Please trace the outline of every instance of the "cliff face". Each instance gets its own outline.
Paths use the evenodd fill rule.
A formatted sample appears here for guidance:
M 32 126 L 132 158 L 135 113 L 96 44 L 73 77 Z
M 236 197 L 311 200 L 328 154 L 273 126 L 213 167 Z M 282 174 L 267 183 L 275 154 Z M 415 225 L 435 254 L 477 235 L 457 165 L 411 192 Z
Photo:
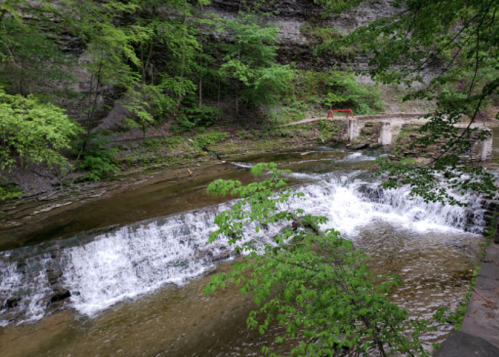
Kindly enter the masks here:
M 263 12 L 270 12 L 275 14 L 265 19 L 279 28 L 279 47 L 277 61 L 282 64 L 289 64 L 294 63 L 297 69 L 307 70 L 326 71 L 334 68 L 341 69 L 367 70 L 369 60 L 368 56 L 348 50 L 343 53 L 334 55 L 325 51 L 314 56 L 314 49 L 322 42 L 320 32 L 335 36 L 343 36 L 374 20 L 394 14 L 398 10 L 392 6 L 393 0 L 366 0 L 356 8 L 345 12 L 338 16 L 323 17 L 324 10 L 323 6 L 317 4 L 312 0 L 274 0 L 270 4 L 266 3 L 259 9 Z M 99 117 L 103 119 L 98 123 L 98 128 L 115 129 L 120 127 L 126 114 L 126 110 L 117 102 L 117 92 L 111 88 L 107 88 L 99 98 L 100 106 Z M 241 8 L 242 0 L 212 0 L 212 4 L 204 10 L 206 14 L 210 13 L 225 19 L 236 19 Z M 81 80 L 77 84 L 83 93 L 88 93 L 90 80 L 86 73 L 79 73 Z M 165 7 L 159 10 L 158 14 L 165 19 L 170 19 L 177 15 L 170 9 Z M 213 35 L 214 41 L 226 41 L 228 36 L 218 33 Z M 80 52 L 79 61 L 85 60 L 85 52 Z M 361 79 L 367 83 L 373 83 L 368 76 Z M 246 0 L 251 6 L 253 0 Z M 113 108 L 106 112 L 103 108 Z M 76 112 L 82 113 L 78 106 Z M 155 57 L 162 57 L 159 53 Z
M 278 62 L 284 64 L 294 63 L 298 69 L 313 69 L 323 71 L 333 68 L 346 69 L 350 67 L 356 70 L 367 70 L 369 57 L 352 52 L 336 55 L 328 53 L 313 54 L 315 48 L 322 40 L 318 34 L 318 30 L 327 31 L 338 36 L 346 35 L 359 27 L 379 18 L 391 15 L 398 10 L 392 6 L 393 0 L 367 0 L 355 9 L 345 12 L 338 16 L 323 17 L 323 7 L 312 0 L 276 0 L 269 4 L 265 4 L 262 10 L 266 12 L 273 12 L 274 16 L 268 17 L 266 21 L 274 24 L 280 29 L 278 57 Z M 77 81 L 70 83 L 67 89 L 80 95 L 60 99 L 57 104 L 66 109 L 70 116 L 80 121 L 84 121 L 87 116 L 87 108 L 93 103 L 88 97 L 95 92 L 94 80 L 89 72 L 85 69 L 84 64 L 92 61 L 91 57 L 81 40 L 67 33 L 57 34 L 58 42 L 65 52 L 70 54 L 75 58 L 74 66 L 70 71 Z M 116 103 L 122 94 L 118 88 L 109 85 L 98 89 L 96 117 L 100 119 L 95 124 L 103 128 L 115 128 L 122 120 L 126 113 L 120 105 Z M 205 10 L 226 19 L 236 19 L 241 6 L 241 0 L 212 0 L 212 4 Z M 165 19 L 176 15 L 165 8 L 161 14 Z M 218 40 L 224 41 L 223 35 Z M 247 0 L 248 4 L 253 0 Z
M 358 8 L 345 12 L 339 16 L 323 17 L 323 7 L 312 0 L 275 0 L 271 5 L 265 4 L 262 10 L 266 12 L 274 12 L 274 16 L 266 19 L 280 28 L 278 62 L 284 64 L 294 63 L 298 69 L 328 70 L 332 68 L 345 69 L 350 67 L 356 70 L 366 70 L 368 66 L 368 56 L 354 53 L 347 53 L 340 55 L 334 55 L 327 53 L 313 54 L 314 49 L 322 41 L 317 34 L 317 28 L 333 32 L 340 36 L 348 33 L 376 19 L 393 14 L 397 9 L 392 6 L 393 0 L 383 0 L 365 1 Z M 90 105 L 88 97 L 94 89 L 91 75 L 82 65 L 92 60 L 80 40 L 68 34 L 61 34 L 58 41 L 65 52 L 69 53 L 75 57 L 75 66 L 71 69 L 72 75 L 76 78 L 76 82 L 71 84 L 68 89 L 82 96 L 70 99 L 62 99 L 58 104 L 66 109 L 71 117 L 81 121 L 86 119 L 86 109 Z M 118 89 L 109 86 L 99 90 L 97 117 L 101 119 L 97 123 L 103 128 L 114 128 L 124 114 L 121 107 L 115 104 L 121 94 Z M 212 0 L 212 4 L 205 10 L 218 16 L 228 19 L 236 19 L 241 5 L 241 0 Z M 176 15 L 166 9 L 160 14 L 166 19 Z
M 270 17 L 268 21 L 277 25 L 280 30 L 280 45 L 278 61 L 284 64 L 294 62 L 299 69 L 309 69 L 326 70 L 333 67 L 342 68 L 351 67 L 356 70 L 364 70 L 368 68 L 368 58 L 359 54 L 349 54 L 341 56 L 324 53 L 314 56 L 313 51 L 320 41 L 319 36 L 315 33 L 315 29 L 320 28 L 335 31 L 340 35 L 345 35 L 374 20 L 394 14 L 398 9 L 392 6 L 394 0 L 384 0 L 364 1 L 359 7 L 345 12 L 338 16 L 323 17 L 323 7 L 312 0 L 275 0 L 272 5 L 263 7 L 262 10 L 275 13 L 274 17 Z M 241 0 L 213 0 L 208 10 L 221 17 L 234 19 L 237 15 L 241 4 Z

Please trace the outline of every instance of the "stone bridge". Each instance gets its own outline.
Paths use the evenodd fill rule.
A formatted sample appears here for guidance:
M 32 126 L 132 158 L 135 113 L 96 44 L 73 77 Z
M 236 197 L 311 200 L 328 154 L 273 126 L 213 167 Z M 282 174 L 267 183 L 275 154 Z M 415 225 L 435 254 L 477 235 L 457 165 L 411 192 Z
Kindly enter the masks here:
M 346 118 L 343 116 L 335 116 L 335 120 L 345 121 L 347 127 L 347 131 L 344 139 L 352 143 L 359 139 L 367 127 L 375 127 L 374 133 L 370 133 L 374 141 L 380 145 L 393 145 L 395 142 L 403 127 L 413 124 L 418 126 L 426 123 L 429 119 L 424 117 L 424 113 L 411 114 L 401 113 L 389 113 L 391 114 L 373 115 L 363 115 L 352 118 Z M 493 138 L 491 134 L 484 142 L 478 142 L 475 146 L 474 160 L 481 161 L 486 161 L 491 159 L 492 153 Z M 310 118 L 286 125 L 301 125 L 312 124 L 321 120 L 331 120 L 322 118 Z M 482 128 L 491 130 L 482 124 L 473 124 L 473 128 Z M 458 124 L 459 127 L 465 128 L 468 124 Z

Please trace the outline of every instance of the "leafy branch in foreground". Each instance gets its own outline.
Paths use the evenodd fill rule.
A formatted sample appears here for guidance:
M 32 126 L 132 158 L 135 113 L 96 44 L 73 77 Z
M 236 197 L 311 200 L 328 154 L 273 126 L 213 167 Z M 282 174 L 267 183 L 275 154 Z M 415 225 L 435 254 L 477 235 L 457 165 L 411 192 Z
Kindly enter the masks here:
M 493 196 L 497 190 L 494 183 L 497 179 L 495 176 L 480 166 L 475 167 L 468 165 L 449 161 L 457 158 L 454 156 L 446 156 L 447 161 L 439 160 L 436 166 L 414 164 L 412 160 L 404 160 L 400 162 L 391 162 L 385 157 L 378 158 L 375 163 L 380 167 L 376 174 L 384 178 L 382 185 L 383 189 L 395 188 L 407 185 L 411 188 L 409 199 L 418 196 L 424 199 L 425 203 L 432 202 L 439 202 L 445 204 L 465 206 L 467 204 L 462 200 L 469 194 L 484 194 Z
M 425 199 L 435 201 L 452 201 L 445 190 L 438 191 L 434 189 L 439 176 L 475 176 L 471 182 L 467 179 L 454 181 L 491 191 L 490 177 L 483 170 L 471 168 L 462 164 L 463 158 L 469 154 L 476 140 L 483 141 L 489 133 L 483 124 L 487 117 L 486 110 L 488 105 L 497 105 L 499 90 L 499 23 L 496 18 L 499 13 L 499 0 L 397 0 L 392 3 L 393 11 L 344 37 L 321 45 L 321 50 L 339 51 L 343 47 L 354 47 L 356 51 L 370 56 L 368 74 L 376 81 L 387 84 L 403 84 L 410 87 L 418 81 L 420 85 L 403 100 L 417 99 L 431 101 L 436 104 L 436 111 L 427 116 L 429 120 L 419 131 L 425 135 L 415 143 L 426 147 L 444 142 L 443 152 L 425 166 L 408 163 L 402 165 L 390 164 L 380 165 L 387 175 L 405 175 L 405 178 L 390 181 L 387 185 L 412 184 L 414 194 L 422 194 Z M 319 0 L 325 7 L 326 14 L 341 12 L 359 5 L 360 0 Z M 460 191 L 468 189 L 455 187 Z
M 387 296 L 391 289 L 400 283 L 396 277 L 381 277 L 372 275 L 364 263 L 367 257 L 334 229 L 320 230 L 328 218 L 307 214 L 301 209 L 285 208 L 290 199 L 304 199 L 302 193 L 293 192 L 288 188 L 284 176 L 290 171 L 278 169 L 275 163 L 254 165 L 251 171 L 255 176 L 267 171 L 265 180 L 243 186 L 240 181 L 218 180 L 210 184 L 207 191 L 214 196 L 231 194 L 239 197 L 231 209 L 220 213 L 215 220 L 218 229 L 210 235 L 210 242 L 224 235 L 237 251 L 245 251 L 245 257 L 234 263 L 232 271 L 213 276 L 204 293 L 208 294 L 231 283 L 237 284 L 243 294 L 252 293 L 258 310 L 251 312 L 247 322 L 249 328 L 258 329 L 261 334 L 268 332 L 271 324 L 280 324 L 286 332 L 275 338 L 277 344 L 288 340 L 297 341 L 290 354 L 299 356 L 326 355 L 337 356 L 352 352 L 367 355 L 427 355 L 418 340 L 418 335 L 426 329 L 426 321 L 411 321 L 407 311 L 390 302 Z M 252 240 L 246 238 L 249 229 L 253 229 L 262 236 Z M 266 355 L 277 356 L 266 346 L 261 349 Z M 279 232 L 269 238 L 271 228 Z

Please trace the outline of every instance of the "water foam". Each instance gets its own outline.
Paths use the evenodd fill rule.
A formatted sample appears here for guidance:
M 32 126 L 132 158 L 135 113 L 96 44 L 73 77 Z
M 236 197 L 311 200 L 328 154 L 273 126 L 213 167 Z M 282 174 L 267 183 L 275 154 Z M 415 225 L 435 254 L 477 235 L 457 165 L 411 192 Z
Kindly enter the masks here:
M 339 161 L 346 162 L 357 162 L 368 161 L 372 161 L 376 160 L 376 157 L 366 155 L 360 152 L 356 152 L 348 155 Z
M 251 169 L 254 165 L 254 164 L 238 162 L 230 162 L 232 165 L 243 168 L 247 168 Z
M 230 204 L 224 204 L 121 228 L 108 233 L 99 235 L 90 240 L 82 241 L 73 238 L 73 244 L 69 246 L 65 241 L 0 253 L 0 295 L 5 300 L 11 297 L 21 297 L 19 309 L 22 313 L 17 320 L 27 320 L 41 318 L 47 312 L 47 300 L 52 292 L 48 271 L 59 270 L 63 273 L 59 283 L 71 291 L 71 305 L 81 313 L 92 315 L 120 301 L 150 292 L 168 283 L 183 284 L 191 278 L 198 276 L 215 265 L 217 261 L 233 257 L 233 247 L 229 247 L 225 238 L 221 237 L 211 246 L 208 242 L 208 236 L 215 228 L 213 222 L 216 214 L 228 208 Z M 409 188 L 383 191 L 379 190 L 374 183 L 367 183 L 355 178 L 358 172 L 342 175 L 327 174 L 313 176 L 317 181 L 303 185 L 297 189 L 305 193 L 307 200 L 295 199 L 287 204 L 290 208 L 303 208 L 309 213 L 326 216 L 329 220 L 327 227 L 335 228 L 351 239 L 355 239 L 356 233 L 361 229 L 377 221 L 387 222 L 395 227 L 421 232 L 432 230 L 463 233 L 466 229 L 474 233 L 480 233 L 483 228 L 483 211 L 475 199 L 471 208 L 424 203 L 421 199 L 408 200 Z M 253 226 L 249 227 L 245 241 L 253 239 L 259 244 L 268 243 L 280 227 L 271 227 L 256 234 Z M 8 309 L 0 310 L 0 323 L 8 324 Z

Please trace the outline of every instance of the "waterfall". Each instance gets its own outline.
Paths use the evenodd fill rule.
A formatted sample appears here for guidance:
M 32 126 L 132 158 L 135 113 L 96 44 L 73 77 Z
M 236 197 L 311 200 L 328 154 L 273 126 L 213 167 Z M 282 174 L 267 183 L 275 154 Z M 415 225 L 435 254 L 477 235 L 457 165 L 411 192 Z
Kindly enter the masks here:
M 219 237 L 214 244 L 208 244 L 208 236 L 215 228 L 213 222 L 217 213 L 230 208 L 230 203 L 218 205 L 113 229 L 106 233 L 81 235 L 64 240 L 50 242 L 0 253 L 0 304 L 4 305 L 0 313 L 0 324 L 39 319 L 58 306 L 61 295 L 67 291 L 72 295 L 66 302 L 80 313 L 90 315 L 97 313 L 122 300 L 151 292 L 168 283 L 183 284 L 214 266 L 218 261 L 232 258 L 234 254 L 226 239 Z M 385 222 L 401 228 L 419 232 L 432 231 L 481 233 L 484 227 L 483 212 L 477 199 L 470 198 L 471 207 L 443 206 L 438 203 L 427 204 L 418 198 L 408 201 L 409 189 L 379 190 L 376 183 L 360 180 L 359 171 L 347 174 L 290 174 L 296 178 L 316 179 L 311 183 L 305 184 L 295 189 L 305 193 L 306 200 L 294 199 L 287 204 L 292 208 L 303 208 L 309 213 L 328 217 L 327 228 L 335 228 L 354 241 L 358 230 L 377 221 Z M 269 231 L 261 230 L 258 234 L 250 227 L 246 239 L 254 239 L 260 243 L 268 242 L 280 227 L 269 227 Z

